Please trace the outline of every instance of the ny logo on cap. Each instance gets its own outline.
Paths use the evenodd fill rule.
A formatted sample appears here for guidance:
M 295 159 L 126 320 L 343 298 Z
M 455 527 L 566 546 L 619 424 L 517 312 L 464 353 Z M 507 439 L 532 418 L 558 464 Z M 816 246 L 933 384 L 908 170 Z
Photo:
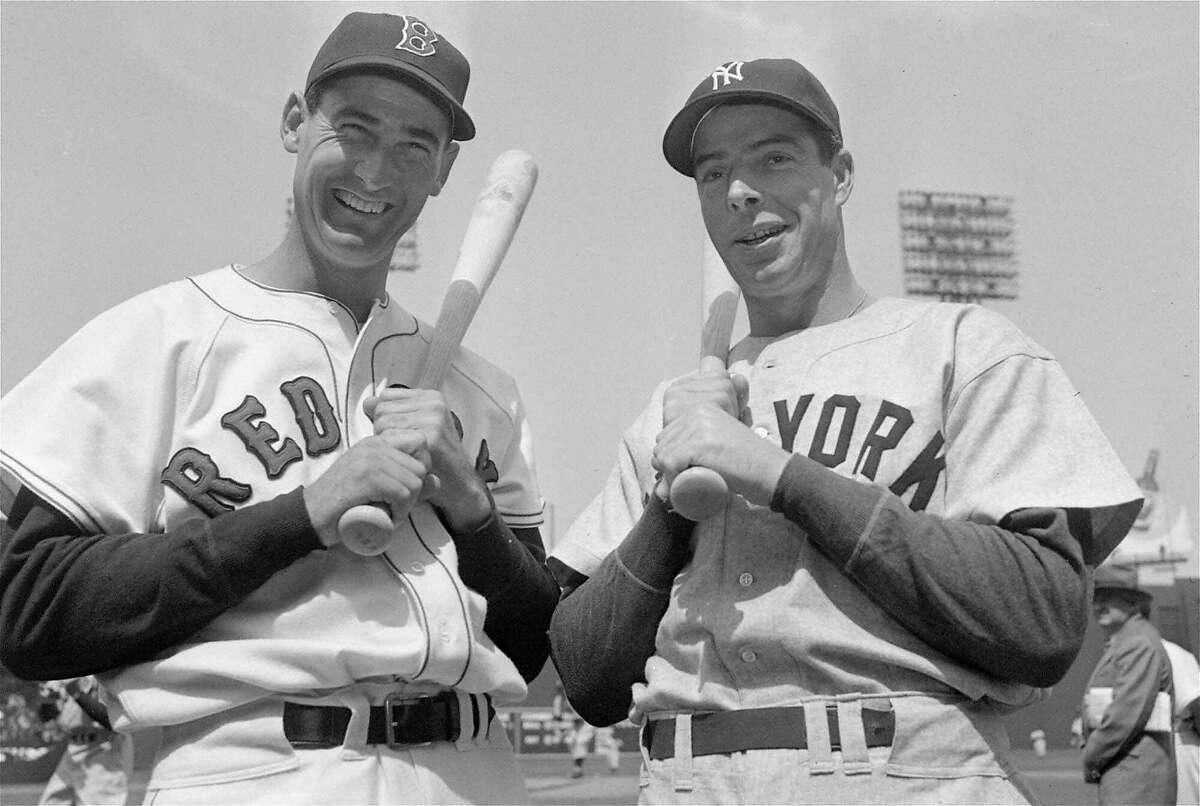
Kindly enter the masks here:
M 733 61 L 723 65 L 711 73 L 712 82 L 712 88 L 714 91 L 722 87 L 728 86 L 734 80 L 740 81 L 743 80 L 741 70 L 745 63 L 742 61 Z M 723 82 L 718 87 L 718 82 Z
M 403 16 L 404 26 L 402 39 L 395 47 L 423 57 L 434 55 L 436 51 L 434 44 L 438 41 L 438 37 L 431 27 L 419 19 L 409 16 Z

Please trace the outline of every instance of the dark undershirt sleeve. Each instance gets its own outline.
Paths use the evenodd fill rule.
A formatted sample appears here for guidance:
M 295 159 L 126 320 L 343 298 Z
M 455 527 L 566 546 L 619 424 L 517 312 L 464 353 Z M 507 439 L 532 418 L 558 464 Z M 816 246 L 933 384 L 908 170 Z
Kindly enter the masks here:
M 148 660 L 178 644 L 250 594 L 275 573 L 322 546 L 308 518 L 301 489 L 206 520 L 197 519 L 167 533 L 98 535 L 84 533 L 68 518 L 27 489 L 19 490 L 4 524 L 0 554 L 0 661 L 15 674 L 26 679 L 52 680 L 78 677 Z
M 489 604 L 484 626 L 485 632 L 514 663 L 527 683 L 539 674 L 549 654 L 547 630 L 560 590 L 545 564 L 545 553 L 539 531 L 535 528 L 511 528 L 493 511 L 488 520 L 473 532 L 452 534 L 459 556 L 459 572 L 463 582 L 486 598 Z
M 864 590 L 874 602 L 929 645 L 996 678 L 1037 686 L 1051 686 L 1065 674 L 1080 649 L 1087 624 L 1087 572 L 1080 547 L 1088 541 L 1086 512 L 1042 507 L 1012 511 L 995 526 L 943 518 L 911 510 L 889 491 L 841 476 L 798 454 L 786 464 L 770 506 L 806 531 L 810 541 Z
M 691 557 L 689 542 L 695 524 L 669 511 L 659 499 L 652 495 L 640 519 L 620 546 L 607 557 L 592 576 L 571 589 L 583 576 L 552 558 L 552 564 L 566 592 L 555 611 L 550 628 L 551 653 L 568 699 L 579 715 L 595 726 L 611 725 L 629 716 L 632 683 L 644 681 L 645 661 L 653 654 L 658 624 L 666 609 L 673 580 Z

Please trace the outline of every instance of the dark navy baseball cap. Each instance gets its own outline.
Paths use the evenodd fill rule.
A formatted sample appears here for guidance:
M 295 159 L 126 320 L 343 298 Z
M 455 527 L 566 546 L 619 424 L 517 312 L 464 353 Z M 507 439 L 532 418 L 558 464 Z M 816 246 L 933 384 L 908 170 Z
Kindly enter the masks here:
M 318 82 L 344 72 L 382 69 L 396 74 L 445 108 L 450 116 L 452 140 L 471 140 L 475 135 L 475 126 L 462 105 L 469 81 L 470 67 L 463 54 L 422 20 L 409 15 L 400 16 L 382 13 L 353 12 L 344 18 L 318 51 L 307 78 L 305 92 Z
M 752 61 L 731 61 L 714 70 L 695 88 L 682 108 L 668 125 L 663 141 L 663 152 L 669 164 L 679 172 L 689 177 L 693 175 L 692 146 L 695 131 L 703 117 L 713 108 L 729 101 L 761 101 L 797 111 L 833 135 L 838 143 L 842 142 L 839 113 L 829 94 L 815 76 L 799 63 L 790 59 L 760 59 Z

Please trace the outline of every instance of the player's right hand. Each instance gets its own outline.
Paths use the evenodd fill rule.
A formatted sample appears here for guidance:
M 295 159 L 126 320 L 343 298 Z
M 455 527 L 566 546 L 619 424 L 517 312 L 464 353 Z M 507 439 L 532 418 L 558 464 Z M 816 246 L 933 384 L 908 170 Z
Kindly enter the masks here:
M 705 406 L 713 406 L 739 420 L 748 423 L 749 414 L 746 408 L 749 392 L 747 379 L 743 375 L 727 372 L 720 359 L 710 357 L 703 360 L 700 371 L 675 380 L 665 391 L 663 401 L 663 426 L 667 426 L 694 408 Z
M 384 503 L 390 509 L 393 522 L 399 522 L 420 501 L 436 488 L 437 477 L 430 473 L 431 461 L 424 435 L 417 431 L 393 429 L 384 433 L 365 438 L 354 444 L 314 482 L 304 488 L 303 496 L 310 520 L 322 543 L 328 547 L 339 541 L 338 520 L 350 508 L 359 504 Z

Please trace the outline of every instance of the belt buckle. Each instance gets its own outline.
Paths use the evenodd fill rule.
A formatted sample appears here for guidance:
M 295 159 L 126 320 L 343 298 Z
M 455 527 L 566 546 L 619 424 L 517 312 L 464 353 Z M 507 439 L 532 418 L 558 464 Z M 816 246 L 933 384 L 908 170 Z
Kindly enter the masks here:
M 397 708 L 421 704 L 435 706 L 442 701 L 448 705 L 449 733 L 444 739 L 452 742 L 457 740 L 461 732 L 457 697 L 440 694 L 435 696 L 425 695 L 404 695 L 397 693 L 390 693 L 384 698 L 385 738 L 388 747 L 420 746 L 429 745 L 444 738 L 439 735 L 432 735 L 419 741 L 398 741 L 396 735 L 396 722 L 395 713 Z M 428 735 L 431 730 L 428 718 L 422 726 Z

